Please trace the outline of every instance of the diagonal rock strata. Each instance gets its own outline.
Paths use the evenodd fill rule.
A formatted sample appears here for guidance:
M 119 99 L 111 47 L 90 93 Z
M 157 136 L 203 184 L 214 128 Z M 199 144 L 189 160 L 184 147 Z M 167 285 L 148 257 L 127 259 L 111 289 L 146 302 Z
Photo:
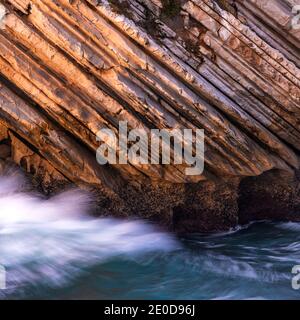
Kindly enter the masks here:
M 219 230 L 233 226 L 239 221 L 238 198 L 245 199 L 243 185 L 238 183 L 248 177 L 264 177 L 267 172 L 279 172 L 297 177 L 300 149 L 300 93 L 299 46 L 300 34 L 291 27 L 293 0 L 272 0 L 272 7 L 257 1 L 223 1 L 203 0 L 175 1 L 171 7 L 169 1 L 151 0 L 101 0 L 0 0 L 1 6 L 6 12 L 0 32 L 0 75 L 3 79 L 0 90 L 0 123 L 10 129 L 12 139 L 20 138 L 29 149 L 33 148 L 49 165 L 68 180 L 80 186 L 96 188 L 111 206 L 112 214 L 151 216 L 169 225 L 174 221 L 175 228 L 182 231 Z M 119 121 L 127 121 L 130 128 L 149 131 L 154 128 L 205 129 L 205 172 L 198 176 L 186 176 L 184 165 L 143 165 L 131 162 L 126 166 L 116 164 L 103 167 L 96 163 L 97 133 L 101 128 L 108 128 L 117 133 Z M 223 193 L 227 194 L 222 207 L 216 206 Z M 260 18 L 264 13 L 267 18 L 263 24 Z M 297 204 L 290 209 L 298 210 Z M 226 206 L 231 213 L 225 214 Z M 200 192 L 208 196 L 199 196 Z

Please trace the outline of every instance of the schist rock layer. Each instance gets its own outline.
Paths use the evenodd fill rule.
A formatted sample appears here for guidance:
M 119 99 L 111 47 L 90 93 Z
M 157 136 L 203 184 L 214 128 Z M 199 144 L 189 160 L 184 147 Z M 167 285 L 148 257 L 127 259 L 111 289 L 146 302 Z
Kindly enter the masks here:
M 300 221 L 300 69 L 300 29 L 294 7 L 300 4 L 298 0 L 173 0 L 0 0 L 0 170 L 14 163 L 22 167 L 31 177 L 35 185 L 46 194 L 54 193 L 69 185 L 76 185 L 91 192 L 95 198 L 95 214 L 122 217 L 134 216 L 150 219 L 177 232 L 211 232 L 227 230 L 241 223 L 264 219 Z M 96 138 L 99 129 L 108 128 L 116 132 L 120 121 L 127 121 L 129 128 L 143 130 L 176 128 L 203 129 L 205 133 L 205 169 L 202 175 L 186 176 L 184 165 L 109 164 L 102 166 L 97 163 L 96 152 L 99 145 Z

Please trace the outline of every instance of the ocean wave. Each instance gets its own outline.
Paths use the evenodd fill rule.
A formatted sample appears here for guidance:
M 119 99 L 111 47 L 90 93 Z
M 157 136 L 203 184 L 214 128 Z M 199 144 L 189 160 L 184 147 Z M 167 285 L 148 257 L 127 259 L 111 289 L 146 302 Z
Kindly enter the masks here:
M 22 182 L 19 177 L 2 177 L 0 181 L 0 264 L 7 269 L 8 292 L 16 288 L 20 289 L 28 284 L 44 284 L 50 286 L 63 286 L 77 276 L 85 272 L 89 267 L 114 257 L 122 255 L 128 257 L 153 251 L 165 252 L 176 249 L 178 245 L 173 236 L 157 231 L 152 225 L 136 220 L 121 220 L 106 218 L 90 218 L 88 214 L 91 198 L 85 193 L 79 190 L 71 190 L 47 200 L 32 194 L 24 192 L 20 186 Z

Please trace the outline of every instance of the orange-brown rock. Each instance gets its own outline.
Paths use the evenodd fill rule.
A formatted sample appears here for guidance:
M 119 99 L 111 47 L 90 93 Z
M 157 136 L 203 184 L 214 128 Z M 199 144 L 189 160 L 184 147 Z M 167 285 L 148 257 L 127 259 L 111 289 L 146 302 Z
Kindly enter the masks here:
M 292 8 L 298 0 L 247 1 L 199 0 L 178 0 L 172 1 L 148 0 L 0 0 L 0 34 L 0 143 L 11 146 L 11 159 L 38 178 L 44 191 L 53 186 L 71 183 L 92 190 L 99 200 L 98 213 L 124 216 L 135 215 L 154 218 L 181 231 L 207 231 L 227 229 L 242 221 L 275 216 L 270 205 L 262 215 L 263 202 L 275 197 L 285 209 L 283 215 L 295 219 L 300 210 L 299 199 L 300 125 L 300 30 L 292 27 Z M 97 132 L 105 127 L 117 132 L 119 122 L 127 120 L 130 128 L 149 130 L 154 128 L 205 129 L 205 172 L 200 176 L 186 176 L 184 165 L 140 165 L 135 163 L 100 166 L 96 160 L 96 151 L 99 145 L 96 139 Z M 260 181 L 263 187 L 270 183 L 278 190 L 286 189 L 290 196 L 273 195 L 270 188 L 259 189 Z M 254 202 L 258 191 L 260 196 L 257 206 L 249 211 L 244 208 Z

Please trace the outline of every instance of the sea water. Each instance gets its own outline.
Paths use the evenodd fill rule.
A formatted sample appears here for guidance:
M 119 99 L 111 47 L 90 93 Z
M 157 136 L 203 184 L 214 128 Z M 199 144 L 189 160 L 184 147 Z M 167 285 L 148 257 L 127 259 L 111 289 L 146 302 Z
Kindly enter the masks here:
M 119 220 L 111 218 L 92 218 L 87 214 L 92 200 L 88 195 L 78 190 L 71 190 L 49 199 L 25 191 L 24 181 L 16 173 L 5 177 L 0 177 L 0 265 L 6 273 L 6 289 L 0 289 L 0 299 L 178 299 L 300 299 L 300 291 L 292 289 L 292 267 L 300 263 L 300 223 L 282 223 L 260 222 L 222 234 L 208 235 L 197 234 L 179 238 L 174 234 L 163 232 L 148 222 L 135 219 L 131 220 Z

